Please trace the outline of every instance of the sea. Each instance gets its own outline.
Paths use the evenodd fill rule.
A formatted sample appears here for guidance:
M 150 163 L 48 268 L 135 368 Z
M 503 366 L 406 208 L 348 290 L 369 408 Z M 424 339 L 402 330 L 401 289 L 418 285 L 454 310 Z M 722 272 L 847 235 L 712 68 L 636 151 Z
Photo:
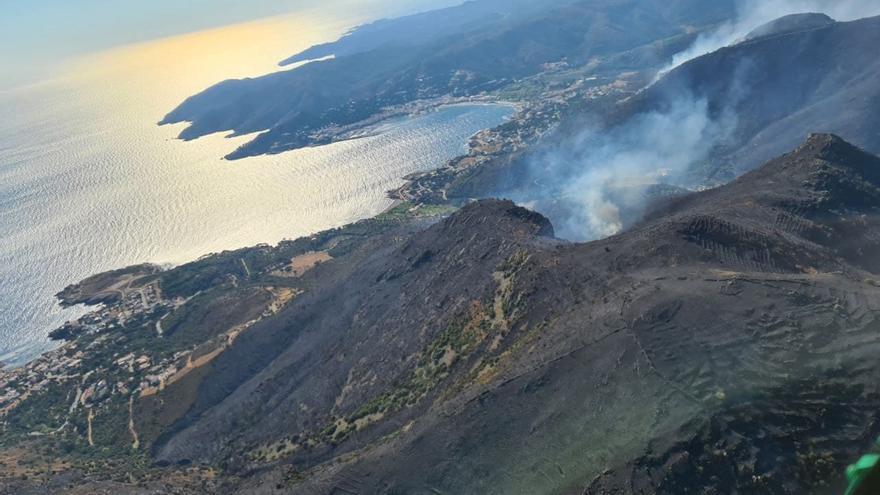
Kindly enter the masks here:
M 419 116 L 390 121 L 369 137 L 274 155 L 227 162 L 222 157 L 253 136 L 231 138 L 221 133 L 186 143 L 176 138 L 183 126 L 157 126 L 158 121 L 185 98 L 223 79 L 256 76 L 277 70 L 276 62 L 315 43 L 331 40 L 377 13 L 350 8 L 346 19 L 325 8 L 122 47 L 80 58 L 59 68 L 54 78 L 0 93 L 0 362 L 10 367 L 23 364 L 56 345 L 47 339 L 48 332 L 84 313 L 85 308 L 60 309 L 54 295 L 68 285 L 99 272 L 143 262 L 172 266 L 223 250 L 295 238 L 378 214 L 391 204 L 385 192 L 402 184 L 405 175 L 434 168 L 464 151 L 470 136 L 482 129 L 499 125 L 513 113 L 511 107 L 488 105 L 457 105 Z

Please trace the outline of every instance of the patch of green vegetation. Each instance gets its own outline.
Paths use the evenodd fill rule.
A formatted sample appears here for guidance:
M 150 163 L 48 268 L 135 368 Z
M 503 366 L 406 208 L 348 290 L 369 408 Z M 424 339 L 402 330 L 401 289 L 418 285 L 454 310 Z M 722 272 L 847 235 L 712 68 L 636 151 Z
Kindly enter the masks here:
M 65 464 L 88 473 L 100 474 L 103 479 L 127 482 L 142 475 L 151 469 L 152 461 L 147 452 L 132 449 L 132 443 L 128 429 L 128 417 L 127 398 L 116 397 L 106 400 L 92 409 L 92 438 L 94 445 L 90 444 L 88 438 L 88 409 L 81 407 L 73 414 L 68 413 L 72 400 L 74 384 L 53 383 L 38 393 L 31 395 L 5 417 L 5 427 L 0 435 L 0 448 L 13 448 L 28 444 L 27 451 L 35 458 L 30 460 L 35 466 Z
M 240 282 L 258 278 L 273 269 L 285 265 L 292 258 L 307 252 L 329 250 L 332 257 L 337 258 L 352 251 L 364 238 L 385 232 L 389 227 L 401 224 L 413 219 L 441 216 L 454 212 L 456 208 L 445 205 L 432 205 L 404 202 L 373 218 L 292 241 L 284 241 L 275 246 L 260 246 L 208 255 L 194 262 L 185 264 L 163 273 L 159 277 L 163 292 L 170 297 L 188 297 L 211 288 L 227 284 L 233 277 Z
M 393 222 L 402 223 L 411 219 L 422 218 L 430 218 L 452 214 L 457 211 L 456 207 L 450 205 L 436 204 L 414 204 L 410 202 L 401 202 L 401 203 L 375 217 L 375 221 L 380 222 Z
M 128 422 L 129 418 L 127 397 L 114 396 L 93 409 L 92 427 L 95 450 L 100 453 L 102 457 L 110 458 L 128 455 L 131 451 L 132 438 L 128 429 Z
M 159 275 L 162 290 L 169 297 L 189 297 L 201 291 L 228 284 L 234 278 L 240 283 L 252 279 L 257 279 L 276 268 L 283 266 L 296 256 L 312 251 L 329 251 L 334 258 L 341 257 L 355 249 L 365 238 L 385 232 L 389 228 L 417 218 L 429 218 L 451 214 L 456 208 L 445 205 L 416 204 L 404 202 L 375 217 L 360 221 L 340 228 L 328 230 L 311 236 L 289 241 L 284 241 L 275 246 L 260 246 L 208 255 L 196 261 L 182 265 Z
M 9 412 L 5 418 L 5 427 L 0 438 L 0 443 L 8 446 L 25 437 L 36 435 L 48 435 L 61 428 L 67 417 L 67 410 L 69 406 L 67 399 L 70 395 L 70 388 L 58 383 L 53 382 L 42 390 L 29 396 L 17 407 Z
M 153 470 L 153 462 L 148 453 L 142 450 L 134 450 L 129 447 L 121 446 L 104 446 L 96 442 L 96 446 L 92 447 L 85 440 L 68 435 L 55 441 L 52 448 L 63 455 L 57 456 L 57 460 L 67 462 L 88 474 L 98 475 L 103 479 L 126 483 L 141 479 Z
M 162 274 L 160 278 L 161 288 L 167 297 L 188 297 L 209 289 L 228 284 L 233 277 L 239 281 L 247 281 L 275 268 L 283 266 L 292 258 L 310 251 L 321 250 L 323 244 L 337 231 L 333 230 L 324 232 L 311 237 L 305 237 L 290 241 L 283 241 L 274 247 L 265 245 L 208 255 L 196 261 L 179 266 Z
M 271 302 L 273 296 L 267 291 L 261 288 L 245 287 L 244 288 L 216 291 L 200 294 L 162 320 L 163 337 L 174 350 L 186 349 L 204 343 L 235 326 L 257 318 Z
M 507 275 L 511 275 L 523 267 L 529 260 L 529 252 L 521 249 L 515 252 L 504 261 L 498 265 L 497 270 Z
M 539 99 L 543 96 L 547 89 L 547 85 L 536 78 L 528 78 L 511 84 L 506 86 L 495 93 L 499 99 L 507 101 L 534 101 Z
M 318 432 L 314 440 L 325 443 L 339 443 L 356 431 L 359 421 L 376 415 L 385 415 L 415 405 L 445 379 L 450 375 L 452 369 L 457 362 L 471 355 L 492 331 L 490 316 L 481 310 L 475 314 L 453 321 L 421 354 L 416 368 L 410 376 L 397 386 L 363 405 L 350 415 L 341 420 L 335 419 Z

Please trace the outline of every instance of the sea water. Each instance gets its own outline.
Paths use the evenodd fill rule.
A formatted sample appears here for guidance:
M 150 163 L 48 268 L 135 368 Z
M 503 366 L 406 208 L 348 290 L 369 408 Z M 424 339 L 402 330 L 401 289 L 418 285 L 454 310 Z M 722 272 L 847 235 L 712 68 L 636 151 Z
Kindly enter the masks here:
M 160 127 L 155 124 L 182 99 L 224 78 L 249 76 L 276 70 L 273 63 L 313 43 L 333 38 L 359 20 L 299 16 L 250 23 L 122 48 L 83 59 L 53 80 L 0 93 L 0 362 L 19 365 L 52 347 L 46 333 L 83 313 L 83 308 L 60 309 L 53 295 L 68 285 L 98 272 L 142 262 L 177 265 L 211 252 L 294 238 L 375 215 L 390 205 L 385 192 L 402 184 L 404 175 L 437 167 L 464 151 L 469 137 L 481 129 L 496 126 L 513 112 L 505 106 L 461 105 L 383 125 L 380 133 L 361 139 L 237 161 L 220 159 L 251 137 L 228 138 L 217 134 L 187 143 L 176 139 L 180 126 Z

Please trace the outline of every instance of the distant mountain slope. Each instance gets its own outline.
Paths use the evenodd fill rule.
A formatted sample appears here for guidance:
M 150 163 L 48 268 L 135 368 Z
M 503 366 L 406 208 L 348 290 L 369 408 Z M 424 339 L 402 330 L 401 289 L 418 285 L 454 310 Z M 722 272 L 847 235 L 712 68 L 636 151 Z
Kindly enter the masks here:
M 518 11 L 515 3 L 507 6 L 484 0 L 462 9 L 480 10 L 482 22 L 462 24 L 449 35 L 427 31 L 412 43 L 400 44 L 408 29 L 415 29 L 436 14 L 440 26 L 449 21 L 449 10 L 413 17 L 392 24 L 393 28 L 369 27 L 352 35 L 374 49 L 367 51 L 351 48 L 345 39 L 330 47 L 320 48 L 304 56 L 308 58 L 338 50 L 340 57 L 259 78 L 223 82 L 187 100 L 163 119 L 163 124 L 185 122 L 192 123 L 180 136 L 191 140 L 214 132 L 231 130 L 238 134 L 267 131 L 228 157 L 233 158 L 284 151 L 316 143 L 313 133 L 328 126 L 353 124 L 371 116 L 384 107 L 444 95 L 471 95 L 505 86 L 513 80 L 539 73 L 547 63 L 566 61 L 578 66 L 598 57 L 625 52 L 656 41 L 692 31 L 692 25 L 705 25 L 732 17 L 734 0 L 714 1 L 710 7 L 696 0 L 665 2 L 654 0 L 558 0 L 534 10 Z M 369 34 L 377 28 L 381 31 L 374 40 Z
M 794 151 L 724 187 L 667 201 L 639 226 L 607 240 L 575 245 L 551 239 L 552 229 L 543 217 L 499 200 L 474 203 L 436 225 L 393 242 L 378 237 L 350 256 L 321 266 L 308 293 L 237 340 L 201 377 L 196 401 L 181 420 L 159 439 L 155 458 L 167 462 L 219 462 L 242 477 L 228 488 L 243 493 L 532 493 L 679 493 L 685 490 L 724 493 L 801 493 L 838 477 L 845 463 L 880 433 L 880 365 L 875 358 L 880 350 L 880 160 L 830 135 L 815 135 Z
M 793 14 L 782 17 L 760 26 L 749 33 L 743 41 L 752 41 L 764 37 L 784 34 L 823 27 L 825 27 L 834 23 L 834 19 L 825 14 L 817 13 L 804 13 L 802 14 Z
M 880 59 L 874 53 L 880 42 L 880 16 L 851 22 L 808 22 L 803 29 L 791 30 L 776 24 L 781 33 L 758 37 L 698 58 L 676 69 L 629 104 L 624 112 L 626 116 L 665 108 L 683 94 L 693 98 L 706 98 L 713 117 L 720 118 L 726 112 L 736 117 L 736 129 L 731 138 L 712 160 L 705 174 L 723 180 L 727 180 L 796 145 L 803 135 L 811 131 L 834 132 L 872 152 L 880 152 L 880 73 Z M 821 16 L 788 18 L 792 20 L 822 20 Z
M 443 171 L 449 179 L 431 193 L 455 201 L 486 197 L 509 197 L 534 207 L 549 217 L 563 237 L 581 239 L 587 230 L 583 199 L 594 193 L 620 212 L 620 222 L 625 226 L 641 217 L 645 203 L 639 195 L 619 196 L 612 191 L 614 181 L 653 180 L 693 188 L 723 184 L 797 145 L 803 136 L 815 130 L 836 133 L 872 152 L 880 154 L 880 59 L 872 54 L 880 43 L 880 16 L 851 22 L 834 22 L 821 13 L 787 16 L 758 28 L 750 39 L 689 61 L 667 74 L 650 87 L 608 104 L 587 106 L 583 111 L 570 113 L 553 134 L 528 150 L 475 167 Z M 702 125 L 684 136 L 679 131 L 689 118 Z M 704 139 L 692 139 L 701 133 L 712 134 Z
M 281 62 L 282 66 L 329 56 L 343 57 L 391 46 L 402 48 L 409 48 L 459 33 L 472 32 L 483 27 L 497 24 L 504 19 L 510 23 L 546 8 L 554 3 L 541 3 L 525 0 L 470 0 L 461 5 L 393 19 L 383 19 L 358 27 L 336 41 L 313 46 Z M 569 0 L 571 4 L 577 0 Z M 559 0 L 557 4 L 565 3 Z

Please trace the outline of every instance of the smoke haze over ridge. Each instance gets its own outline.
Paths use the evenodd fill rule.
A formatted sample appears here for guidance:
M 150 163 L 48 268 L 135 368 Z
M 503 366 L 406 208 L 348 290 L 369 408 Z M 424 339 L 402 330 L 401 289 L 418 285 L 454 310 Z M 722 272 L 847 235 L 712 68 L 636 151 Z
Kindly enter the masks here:
M 849 21 L 862 18 L 880 15 L 880 2 L 872 0 L 743 0 L 738 5 L 738 15 L 736 20 L 723 24 L 716 29 L 699 36 L 691 47 L 675 56 L 668 66 L 661 71 L 662 74 L 690 60 L 734 43 L 742 39 L 755 29 L 767 23 L 787 15 L 802 13 L 823 13 L 839 21 Z
M 714 146 L 726 139 L 736 128 L 736 116 L 728 111 L 721 118 L 713 119 L 710 115 L 707 101 L 683 92 L 673 99 L 670 108 L 662 112 L 651 112 L 637 116 L 622 126 L 607 130 L 589 127 L 564 146 L 541 154 L 533 162 L 541 169 L 536 175 L 560 182 L 553 187 L 558 189 L 557 205 L 566 213 L 554 219 L 558 234 L 562 237 L 577 240 L 587 240 L 605 237 L 618 233 L 625 225 L 621 210 L 639 208 L 643 198 L 644 187 L 671 179 L 707 157 Z
M 611 129 L 588 125 L 577 135 L 560 146 L 540 153 L 531 159 L 529 174 L 538 178 L 539 186 L 554 191 L 540 199 L 522 201 L 528 206 L 534 207 L 551 217 L 561 237 L 576 240 L 592 240 L 616 234 L 626 226 L 623 212 L 641 211 L 646 204 L 645 185 L 661 183 L 692 186 L 701 182 L 698 177 L 686 177 L 687 173 L 709 158 L 713 149 L 726 144 L 736 131 L 740 120 L 735 109 L 749 89 L 754 76 L 750 60 L 740 60 L 731 85 L 734 90 L 724 98 L 724 110 L 711 112 L 705 99 L 692 93 L 689 87 L 676 87 L 665 96 L 664 110 L 640 114 Z M 764 2 L 756 0 L 744 0 L 740 5 L 738 19 L 700 37 L 691 47 L 675 56 L 667 71 L 690 60 L 741 40 L 758 27 L 790 14 L 810 12 L 825 13 L 836 20 L 847 21 L 880 14 L 880 3 L 873 0 L 791 0 Z

